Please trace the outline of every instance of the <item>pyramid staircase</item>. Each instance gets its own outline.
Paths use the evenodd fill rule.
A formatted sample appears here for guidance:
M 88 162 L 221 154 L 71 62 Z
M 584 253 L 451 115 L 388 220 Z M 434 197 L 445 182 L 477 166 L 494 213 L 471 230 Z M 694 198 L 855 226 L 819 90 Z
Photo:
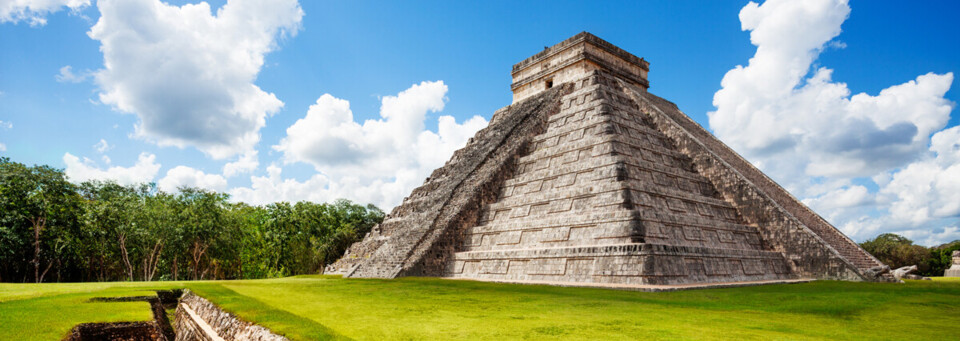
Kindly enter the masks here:
M 870 272 L 882 264 L 679 110 L 673 104 L 647 92 L 646 70 L 650 64 L 588 33 L 581 33 L 514 66 L 514 104 L 496 112 L 489 125 L 435 172 L 362 241 L 351 246 L 345 256 L 326 270 L 350 277 L 394 278 L 398 276 L 419 275 L 496 281 L 647 288 L 710 283 L 771 283 L 809 278 L 878 281 L 891 280 Z

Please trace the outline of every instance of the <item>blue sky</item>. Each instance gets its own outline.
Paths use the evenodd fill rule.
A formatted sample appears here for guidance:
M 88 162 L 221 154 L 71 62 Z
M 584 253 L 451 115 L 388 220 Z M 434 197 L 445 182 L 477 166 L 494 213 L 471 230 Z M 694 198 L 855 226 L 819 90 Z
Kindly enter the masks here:
M 803 10 L 773 2 L 745 12 L 746 1 L 517 2 L 513 1 L 460 2 L 444 1 L 393 2 L 253 1 L 210 1 L 207 17 L 178 11 L 191 1 L 76 1 L 72 5 L 24 8 L 5 0 L 0 0 L 0 152 L 18 162 L 64 167 L 75 179 L 110 178 L 120 181 L 155 181 L 163 186 L 196 185 L 232 193 L 235 199 L 256 202 L 305 199 L 323 201 L 342 196 L 391 208 L 501 107 L 510 104 L 511 65 L 580 31 L 589 31 L 651 62 L 650 91 L 673 102 L 702 125 L 710 129 L 858 241 L 892 230 L 929 245 L 959 238 L 960 207 L 950 204 L 959 162 L 945 149 L 932 149 L 939 141 L 949 150 L 960 118 L 955 108 L 960 67 L 960 4 L 953 1 L 827 1 Z M 760 55 L 750 35 L 777 34 L 767 45 L 808 57 L 809 63 L 788 64 L 789 57 L 751 66 L 751 59 Z M 841 104 L 860 93 L 875 97 L 836 110 L 837 105 L 796 105 L 840 88 L 848 91 L 827 99 Z M 766 117 L 797 129 L 781 132 L 771 128 L 771 139 L 749 137 L 752 129 L 765 130 L 756 117 Z M 791 89 L 777 96 L 749 91 L 772 81 Z M 792 120 L 811 112 L 810 120 L 847 122 L 826 126 Z M 242 20 L 211 30 L 209 24 L 234 14 Z M 912 82 L 919 84 L 900 88 L 905 95 L 880 96 L 882 90 Z M 792 68 L 802 70 L 799 78 L 769 76 Z M 714 95 L 724 88 L 723 104 L 714 106 Z M 768 23 L 745 29 L 743 19 Z M 143 20 L 137 15 L 159 16 L 170 20 Z M 155 39 L 153 45 L 136 45 L 146 39 Z M 730 73 L 740 65 L 747 71 Z

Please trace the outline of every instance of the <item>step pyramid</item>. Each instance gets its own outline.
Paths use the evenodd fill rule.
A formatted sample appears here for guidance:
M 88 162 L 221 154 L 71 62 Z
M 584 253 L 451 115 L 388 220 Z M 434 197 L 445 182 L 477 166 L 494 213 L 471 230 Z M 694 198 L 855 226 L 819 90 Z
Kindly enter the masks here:
M 677 106 L 648 92 L 648 62 L 584 31 L 513 66 L 513 104 L 495 112 L 489 124 L 415 190 L 361 241 L 356 243 L 326 271 L 350 277 L 391 278 L 402 276 L 431 276 L 509 282 L 648 288 L 704 284 L 767 283 L 811 279 L 887 281 L 889 276 L 876 275 L 884 265 L 679 110 Z

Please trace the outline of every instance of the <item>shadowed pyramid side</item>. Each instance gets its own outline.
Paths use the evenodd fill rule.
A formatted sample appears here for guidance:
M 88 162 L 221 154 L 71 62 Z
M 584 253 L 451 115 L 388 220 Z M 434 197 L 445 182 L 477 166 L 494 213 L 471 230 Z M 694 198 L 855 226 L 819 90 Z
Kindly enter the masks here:
M 455 152 L 452 158 L 442 167 L 434 171 L 424 184 L 415 190 L 361 241 L 351 246 L 342 258 L 327 268 L 328 273 L 341 273 L 349 277 L 371 277 L 390 278 L 406 274 L 439 275 L 445 262 L 444 255 L 452 247 L 450 238 L 440 237 L 459 231 L 477 221 L 480 207 L 496 197 L 500 182 L 511 174 L 515 161 L 527 148 L 532 137 L 545 128 L 546 118 L 558 109 L 558 100 L 566 88 L 561 86 L 500 110 L 495 114 L 488 127 L 478 132 L 465 147 Z M 431 258 L 423 258 L 429 253 Z

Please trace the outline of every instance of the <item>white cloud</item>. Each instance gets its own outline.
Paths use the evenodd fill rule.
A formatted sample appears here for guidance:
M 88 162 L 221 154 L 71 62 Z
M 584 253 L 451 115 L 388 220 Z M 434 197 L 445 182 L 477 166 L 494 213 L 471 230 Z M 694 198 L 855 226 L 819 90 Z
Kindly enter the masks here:
M 0 143 L 0 151 L 6 151 L 7 149 L 6 145 L 2 143 Z
M 32 26 L 41 26 L 46 24 L 46 16 L 59 11 L 65 7 L 72 11 L 76 12 L 89 5 L 91 0 L 0 0 L 0 23 L 9 22 L 18 23 L 22 21 L 27 22 Z
M 758 48 L 747 66 L 739 66 L 727 72 L 713 101 L 718 110 L 708 113 L 710 127 L 718 136 L 854 238 L 866 239 L 880 232 L 902 230 L 904 221 L 929 232 L 944 225 L 922 225 L 940 219 L 960 216 L 960 208 L 949 203 L 953 196 L 944 191 L 953 190 L 957 159 L 933 158 L 928 148 L 936 153 L 937 137 L 950 119 L 953 103 L 944 97 L 953 82 L 953 74 L 928 73 L 905 83 L 888 87 L 876 95 L 861 93 L 854 95 L 846 84 L 832 80 L 832 70 L 825 67 L 811 68 L 820 53 L 827 48 L 844 48 L 845 44 L 834 40 L 841 32 L 841 25 L 851 13 L 846 0 L 821 0 L 799 1 L 769 0 L 760 5 L 751 2 L 740 11 L 742 29 L 751 31 L 751 42 Z M 854 185 L 854 179 L 877 186 Z M 942 187 L 942 191 L 927 186 Z
M 227 181 L 223 176 L 216 174 L 207 174 L 200 170 L 181 165 L 173 168 L 167 172 L 165 177 L 159 180 L 157 184 L 159 189 L 166 192 L 175 192 L 181 187 L 194 187 L 221 192 L 225 190 L 227 186 Z
M 141 153 L 138 158 L 136 164 L 130 167 L 113 167 L 103 170 L 96 166 L 92 160 L 85 158 L 82 161 L 77 157 L 69 153 L 64 153 L 63 160 L 66 165 L 65 173 L 72 182 L 78 183 L 91 180 L 111 180 L 124 185 L 145 183 L 150 182 L 154 179 L 161 165 L 155 162 L 155 155 L 146 153 Z
M 295 202 L 305 200 L 316 202 L 327 202 L 341 198 L 346 198 L 362 204 L 373 203 L 384 209 L 388 210 L 394 206 L 417 185 L 421 184 L 425 177 L 420 177 L 415 171 L 407 169 L 395 171 L 396 179 L 377 179 L 370 181 L 361 181 L 358 177 L 350 176 L 341 177 L 334 181 L 322 174 L 316 174 L 304 181 L 283 177 L 281 167 L 271 164 L 267 169 L 267 176 L 251 176 L 251 187 L 237 187 L 230 190 L 231 200 L 251 204 L 266 204 L 279 201 Z
M 79 74 L 73 73 L 71 66 L 67 65 L 68 66 L 60 67 L 59 74 L 54 77 L 58 82 L 65 83 L 79 83 L 84 81 L 91 76 L 89 71 L 84 71 Z
M 100 141 L 92 147 L 100 153 L 103 153 L 113 148 L 105 139 L 100 139 Z
M 342 197 L 364 203 L 374 203 L 385 209 L 395 206 L 435 169 L 443 165 L 456 149 L 463 147 L 476 132 L 487 125 L 487 121 L 478 115 L 460 124 L 451 116 L 439 116 L 437 132 L 425 130 L 426 113 L 441 111 L 444 106 L 447 87 L 442 81 L 417 83 L 395 96 L 386 96 L 381 99 L 380 119 L 365 120 L 362 124 L 355 121 L 348 102 L 325 93 L 309 109 L 306 115 L 287 129 L 287 134 L 274 149 L 282 152 L 285 163 L 304 162 L 310 164 L 320 173 L 303 182 L 281 178 L 281 169 L 277 166 L 269 166 L 267 177 L 251 177 L 252 188 L 239 188 L 231 192 L 235 200 L 257 203 L 285 200 L 289 201 L 306 200 L 326 201 Z
M 892 174 L 889 182 L 880 189 L 880 194 L 888 197 L 891 202 L 890 210 L 891 216 L 896 222 L 904 222 L 914 226 L 920 226 L 936 219 L 960 217 L 960 127 L 955 127 L 939 132 L 933 136 L 930 149 L 936 156 L 913 163 Z
M 272 94 L 261 90 L 254 82 L 264 63 L 264 55 L 276 48 L 277 38 L 296 34 L 303 14 L 296 0 L 268 1 L 230 0 L 213 15 L 208 3 L 190 4 L 179 7 L 153 0 L 101 0 L 97 4 L 102 16 L 87 34 L 100 42 L 104 58 L 104 68 L 93 73 L 100 88 L 100 101 L 124 112 L 135 114 L 140 118 L 135 130 L 135 136 L 162 146 L 194 147 L 218 160 L 251 151 L 260 139 L 259 131 L 265 124 L 266 117 L 275 113 L 283 107 L 283 103 Z
M 936 246 L 951 241 L 960 240 L 960 227 L 956 226 L 948 226 L 941 229 L 933 230 L 917 230 L 897 231 L 897 233 L 906 237 L 912 240 L 917 244 L 921 245 Z
M 859 185 L 850 185 L 850 186 L 838 188 L 827 192 L 820 197 L 805 199 L 804 203 L 816 209 L 821 207 L 827 209 L 848 208 L 861 206 L 873 203 L 873 197 L 868 191 L 866 187 Z
M 943 97 L 952 82 L 952 74 L 930 74 L 919 76 L 916 80 L 884 89 L 876 97 L 862 93 L 851 97 L 846 84 L 833 82 L 831 69 L 819 68 L 806 77 L 813 62 L 825 44 L 840 33 L 840 25 L 850 13 L 845 1 L 767 1 L 762 7 L 750 2 L 740 13 L 744 30 L 751 30 L 751 40 L 757 47 L 757 52 L 746 67 L 739 66 L 726 74 L 722 81 L 723 88 L 715 94 L 714 101 L 717 111 L 709 113 L 711 128 L 726 142 L 776 174 L 783 173 L 785 178 L 869 176 L 904 164 L 913 160 L 926 149 L 930 135 L 944 126 L 950 117 L 951 103 Z
M 299 120 L 287 129 L 287 135 L 274 149 L 283 152 L 285 162 L 308 162 L 320 171 L 329 172 L 329 168 L 341 168 L 351 174 L 379 176 L 385 170 L 408 166 L 417 161 L 407 151 L 416 144 L 418 136 L 424 130 L 425 114 L 442 110 L 447 87 L 442 81 L 417 83 L 396 96 L 385 96 L 381 100 L 380 120 L 366 120 L 362 125 L 354 120 L 348 101 L 336 98 L 329 94 L 324 94 L 309 109 L 305 117 Z
M 325 202 L 329 200 L 330 192 L 328 188 L 331 184 L 323 175 L 318 174 L 303 182 L 299 182 L 294 179 L 283 179 L 281 175 L 282 169 L 275 165 L 271 165 L 267 167 L 268 176 L 251 176 L 251 187 L 238 187 L 230 190 L 231 200 L 256 205 L 260 205 L 280 201 L 294 202 L 304 200 L 319 202 Z
M 223 175 L 229 178 L 242 173 L 249 173 L 255 170 L 259 164 L 257 156 L 258 153 L 255 149 L 250 151 L 246 152 L 239 157 L 237 161 L 226 163 L 223 168 Z

